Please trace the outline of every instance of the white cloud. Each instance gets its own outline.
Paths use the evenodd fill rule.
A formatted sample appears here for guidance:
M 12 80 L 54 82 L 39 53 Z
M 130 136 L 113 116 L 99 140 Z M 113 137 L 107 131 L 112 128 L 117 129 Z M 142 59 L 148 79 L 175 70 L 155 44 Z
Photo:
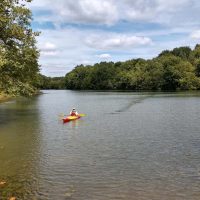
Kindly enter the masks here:
M 50 51 L 44 52 L 46 51 L 41 51 L 40 55 L 43 56 L 54 56 L 58 55 L 58 52 L 56 51 Z
M 143 45 L 148 45 L 152 44 L 152 40 L 151 39 L 147 37 L 135 36 L 124 35 L 118 34 L 112 34 L 114 35 L 108 34 L 110 35 L 104 34 L 106 35 L 97 35 L 89 36 L 86 40 L 86 44 L 90 47 L 97 49 L 123 49 L 128 49 L 137 47 Z
M 40 52 L 42 56 L 56 56 L 58 53 L 58 49 L 57 51 L 56 45 L 50 42 L 45 42 L 44 44 L 40 44 L 39 46 Z
M 38 17 L 38 20 L 46 20 L 46 21 L 50 20 L 56 23 L 60 22 L 60 23 L 64 22 L 73 23 L 94 24 L 103 24 L 110 25 L 114 23 L 118 20 L 118 14 L 116 5 L 113 2 L 113 0 L 75 0 L 77 1 L 71 0 L 66 0 L 68 1 L 62 0 L 55 1 L 49 0 L 35 0 L 31 6 L 33 10 L 38 8 L 43 9 L 47 9 L 51 11 L 51 17 L 49 18 L 48 16 Z
M 62 23 L 89 24 L 113 25 L 122 20 L 133 22 L 134 21 L 140 21 L 153 22 L 171 25 L 175 22 L 178 22 L 182 24 L 189 20 L 191 23 L 191 19 L 198 22 L 199 10 L 200 4 L 198 0 L 183 0 L 179 1 L 171 0 L 119 0 L 66 0 L 59 0 L 55 1 L 49 0 L 34 0 L 30 5 L 33 10 L 47 10 L 51 12 L 48 16 L 48 14 L 36 16 L 36 20 L 39 22 L 46 21 L 51 21 L 58 25 Z
M 125 20 L 132 21 L 147 21 L 164 23 L 164 24 L 173 22 L 172 19 L 175 20 L 177 19 L 173 17 L 178 14 L 184 10 L 186 6 L 190 6 L 191 2 L 190 0 L 183 0 L 179 1 L 169 0 L 124 0 L 123 2 L 121 1 L 120 0 L 118 5 L 120 14 L 120 18 L 124 18 Z
M 56 49 L 56 45 L 50 42 L 46 42 L 44 45 L 43 44 L 41 49 L 45 51 L 54 50 Z
M 193 39 L 198 39 L 196 40 L 200 39 L 200 30 L 197 30 L 193 32 L 190 34 L 191 39 L 192 38 Z
M 111 55 L 106 53 L 107 54 L 101 54 L 96 56 L 99 57 L 101 59 L 106 60 L 111 59 Z

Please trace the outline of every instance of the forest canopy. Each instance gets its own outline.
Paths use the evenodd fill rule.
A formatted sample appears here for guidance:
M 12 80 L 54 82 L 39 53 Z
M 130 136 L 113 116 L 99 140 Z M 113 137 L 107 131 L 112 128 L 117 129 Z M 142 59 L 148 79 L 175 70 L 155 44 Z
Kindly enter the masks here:
M 65 87 L 68 89 L 85 90 L 83 89 L 100 90 L 196 90 L 200 89 L 200 45 L 196 45 L 196 46 L 193 50 L 189 47 L 181 47 L 173 49 L 172 51 L 166 50 L 162 52 L 155 58 L 147 60 L 139 58 L 130 60 L 123 62 L 103 62 L 92 65 L 94 66 L 89 65 L 85 66 L 81 65 L 76 66 L 72 71 L 66 74 L 65 79 Z

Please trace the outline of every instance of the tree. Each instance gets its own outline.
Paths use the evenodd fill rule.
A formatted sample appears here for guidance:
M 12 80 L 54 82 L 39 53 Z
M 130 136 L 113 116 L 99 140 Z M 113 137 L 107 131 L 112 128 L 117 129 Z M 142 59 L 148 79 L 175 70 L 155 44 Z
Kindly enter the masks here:
M 17 95 L 21 94 L 24 95 L 29 95 L 33 94 L 36 90 L 33 85 L 37 78 L 39 71 L 39 67 L 38 62 L 39 52 L 36 47 L 36 42 L 35 37 L 39 35 L 37 32 L 33 32 L 31 28 L 31 12 L 27 7 L 26 9 L 25 3 L 31 2 L 31 0 L 17 1 L 19 0 L 1 0 L 0 9 L 0 73 L 0 89 L 7 93 Z
M 181 58 L 185 60 L 187 60 L 189 58 L 192 51 L 190 47 L 178 47 L 180 48 L 175 48 L 172 50 L 172 54 Z
M 114 63 L 110 62 L 102 62 L 100 63 L 95 65 L 94 69 L 91 74 L 91 82 L 93 86 L 95 86 L 94 90 L 95 89 L 113 89 L 114 86 L 113 83 L 116 71 L 114 65 Z

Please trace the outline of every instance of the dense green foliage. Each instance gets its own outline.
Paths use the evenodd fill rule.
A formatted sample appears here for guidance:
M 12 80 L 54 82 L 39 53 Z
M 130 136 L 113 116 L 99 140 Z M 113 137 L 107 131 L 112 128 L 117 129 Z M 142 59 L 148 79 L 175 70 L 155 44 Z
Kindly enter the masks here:
M 36 47 L 36 42 L 35 37 L 39 34 L 32 31 L 31 26 L 31 12 L 23 3 L 31 2 L 31 0 L 17 1 L 19 0 L 1 0 L 0 5 L 0 69 L 0 91 L 8 94 L 15 95 L 29 95 L 33 94 L 37 90 L 32 86 L 36 81 L 38 76 L 39 68 L 38 61 L 39 53 Z
M 80 65 L 70 72 L 65 76 L 65 85 L 67 89 L 112 89 L 125 90 L 123 89 L 132 90 L 195 90 L 200 89 L 200 45 L 196 45 L 195 49 L 193 50 L 189 47 L 184 47 L 176 48 L 171 51 L 166 50 L 162 52 L 159 56 L 153 59 L 149 60 L 139 59 L 135 59 L 124 62 L 119 62 L 115 63 L 111 62 L 102 62 L 93 66 L 86 66 Z
M 38 78 L 38 79 L 35 86 L 38 88 L 43 89 L 65 89 L 65 78 L 63 77 L 47 77 L 43 75 L 39 75 Z

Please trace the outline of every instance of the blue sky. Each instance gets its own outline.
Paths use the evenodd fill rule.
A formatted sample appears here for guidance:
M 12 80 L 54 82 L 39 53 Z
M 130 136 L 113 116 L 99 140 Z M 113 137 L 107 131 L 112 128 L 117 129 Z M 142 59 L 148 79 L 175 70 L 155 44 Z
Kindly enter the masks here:
M 141 57 L 146 59 L 155 57 L 162 51 L 166 49 L 172 49 L 179 46 L 189 46 L 193 48 L 195 44 L 200 43 L 200 1 L 196 0 L 181 0 L 177 1 L 171 0 L 82 0 L 34 0 L 29 6 L 33 13 L 33 21 L 32 26 L 34 30 L 41 31 L 41 35 L 37 38 L 38 42 L 38 47 L 41 52 L 40 61 L 41 69 L 41 73 L 48 76 L 63 76 L 68 72 L 72 70 L 76 65 L 81 64 L 85 65 L 103 61 L 124 61 L 130 59 Z

